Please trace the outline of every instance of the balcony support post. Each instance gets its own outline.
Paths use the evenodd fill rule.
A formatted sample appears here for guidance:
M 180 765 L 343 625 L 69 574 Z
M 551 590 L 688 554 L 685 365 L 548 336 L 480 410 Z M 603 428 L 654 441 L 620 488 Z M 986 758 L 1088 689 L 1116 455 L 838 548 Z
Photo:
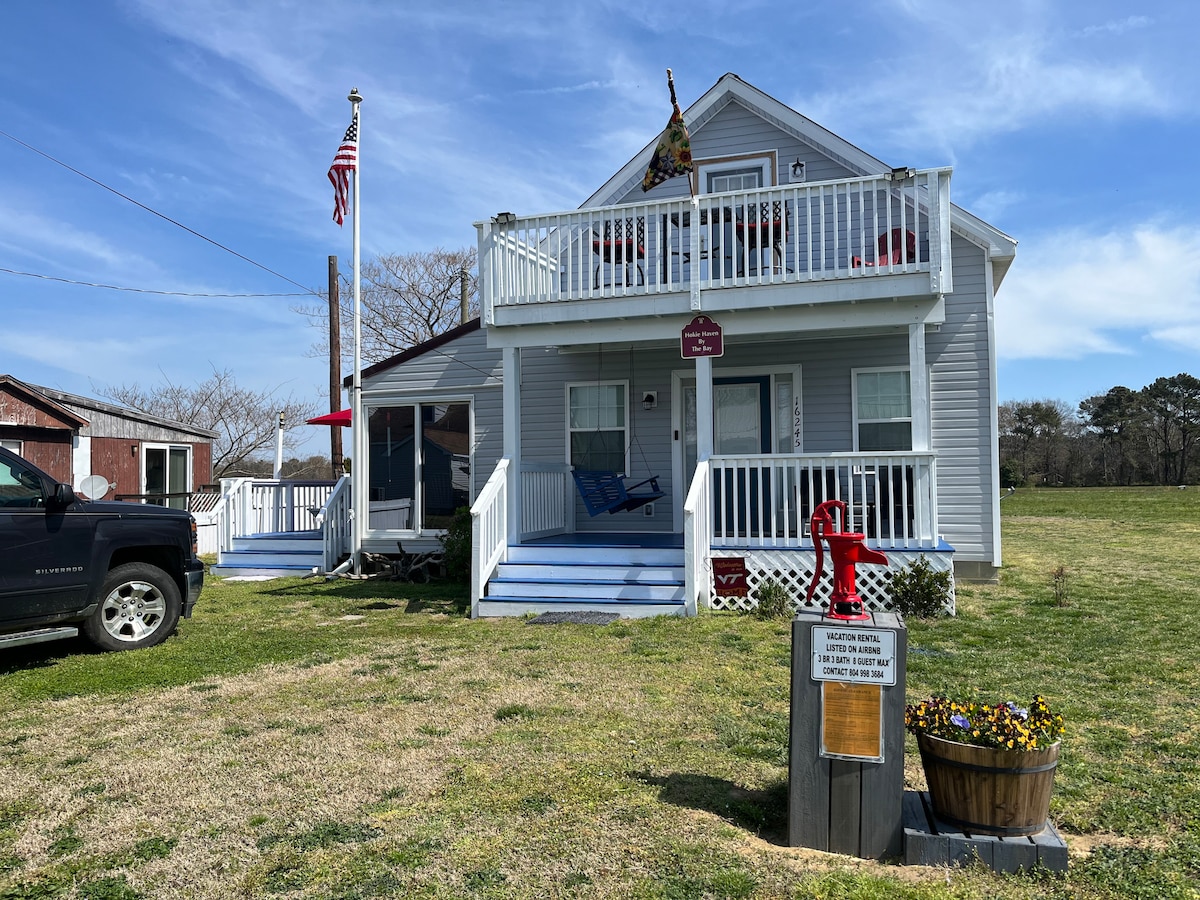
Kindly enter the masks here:
M 696 357 L 696 390 L 697 462 L 707 461 L 714 453 L 714 417 L 712 357 Z
M 510 540 L 515 536 L 519 542 L 521 532 L 522 513 L 521 506 L 522 494 L 521 479 L 522 475 L 521 452 L 521 392 L 520 387 L 521 365 L 521 349 L 516 347 L 505 347 L 502 352 L 503 378 L 502 392 L 503 426 L 503 456 L 512 461 L 508 468 L 507 479 L 507 529 Z

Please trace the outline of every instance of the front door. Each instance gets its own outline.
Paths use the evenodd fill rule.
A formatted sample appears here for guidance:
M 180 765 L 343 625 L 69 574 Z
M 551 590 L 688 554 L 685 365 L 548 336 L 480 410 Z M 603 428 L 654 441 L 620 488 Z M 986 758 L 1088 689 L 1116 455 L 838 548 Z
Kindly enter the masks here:
M 771 452 L 771 434 L 770 376 L 715 377 L 713 387 L 714 421 L 714 454 L 719 455 L 753 455 Z M 682 385 L 683 444 L 684 462 L 682 491 L 676 491 L 681 514 L 682 495 L 691 483 L 697 465 L 697 437 L 696 388 L 693 382 Z M 726 496 L 732 496 L 731 485 L 715 486 Z

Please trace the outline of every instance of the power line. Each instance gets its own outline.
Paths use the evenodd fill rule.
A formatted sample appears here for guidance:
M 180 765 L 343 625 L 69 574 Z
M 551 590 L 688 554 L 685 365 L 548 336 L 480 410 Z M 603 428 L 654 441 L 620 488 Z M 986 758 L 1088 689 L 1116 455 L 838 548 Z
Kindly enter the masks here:
M 29 277 L 73 285 L 128 292 L 167 296 L 206 298 L 265 298 L 309 296 L 317 292 L 310 290 L 303 293 L 294 292 L 290 293 L 209 293 L 170 291 L 120 286 L 74 280 L 56 276 L 21 271 L 0 267 L 0 272 L 15 275 Z
M 301 289 L 307 294 L 323 296 L 317 292 L 203 234 L 140 202 L 127 195 L 8 133 L 0 130 L 0 135 L 58 165 L 119 197 L 238 258 Z

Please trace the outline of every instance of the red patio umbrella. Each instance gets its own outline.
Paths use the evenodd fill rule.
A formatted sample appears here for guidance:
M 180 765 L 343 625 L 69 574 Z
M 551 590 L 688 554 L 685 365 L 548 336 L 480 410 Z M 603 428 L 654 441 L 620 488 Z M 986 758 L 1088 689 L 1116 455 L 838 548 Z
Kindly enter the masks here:
M 347 427 L 351 425 L 351 409 L 344 409 L 339 411 L 312 418 L 306 420 L 306 424 L 338 426 L 342 426 Z

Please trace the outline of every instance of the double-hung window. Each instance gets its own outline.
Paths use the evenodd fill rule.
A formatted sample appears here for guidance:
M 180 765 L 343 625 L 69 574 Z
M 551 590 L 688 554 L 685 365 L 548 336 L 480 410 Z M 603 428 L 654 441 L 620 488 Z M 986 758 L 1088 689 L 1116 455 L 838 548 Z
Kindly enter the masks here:
M 906 368 L 857 369 L 852 373 L 853 399 L 855 418 L 855 450 L 859 452 L 902 451 L 912 450 L 912 411 L 910 371 Z
M 628 383 L 622 381 L 582 384 L 567 385 L 567 408 L 569 463 L 579 470 L 624 473 L 628 472 L 626 452 L 628 445 Z

